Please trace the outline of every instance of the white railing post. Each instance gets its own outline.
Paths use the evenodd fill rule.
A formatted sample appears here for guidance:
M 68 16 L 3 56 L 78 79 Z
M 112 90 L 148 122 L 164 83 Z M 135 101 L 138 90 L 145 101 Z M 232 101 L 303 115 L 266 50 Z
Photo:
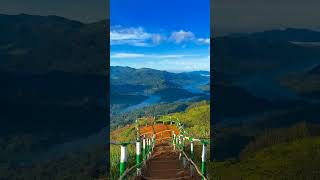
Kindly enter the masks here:
M 202 154 L 202 169 L 201 167 L 202 173 L 205 177 L 206 175 L 206 145 L 207 144 L 203 143 Z
M 152 152 L 154 150 L 155 140 L 155 136 L 154 138 L 155 134 L 152 134 L 151 148 Z
M 122 176 L 126 169 L 127 161 L 127 149 L 126 145 L 121 145 L 121 149 L 120 160 L 120 176 Z
M 146 138 L 146 159 L 150 158 L 149 157 L 149 140 L 150 139 Z
M 190 142 L 190 149 L 191 159 L 194 160 L 194 146 L 193 139 L 191 139 Z
M 185 146 L 184 148 L 185 144 L 185 139 L 183 135 L 182 138 L 182 150 L 184 153 L 185 150 Z M 186 158 L 183 154 L 182 159 L 182 160 L 183 168 L 187 167 L 186 166 Z
M 193 138 L 188 139 L 190 140 L 190 153 L 191 157 L 190 157 L 193 162 L 194 158 L 194 147 Z M 194 173 L 194 168 L 191 164 L 190 167 L 190 173 L 192 177 Z
M 136 128 L 137 140 L 139 140 L 139 135 L 140 137 L 139 132 L 139 128 L 138 119 L 136 119 Z
M 152 150 L 152 143 L 150 138 L 148 139 L 149 141 L 149 158 L 151 156 Z
M 140 176 L 141 174 L 141 143 L 142 142 L 138 141 L 136 143 L 136 157 L 137 171 L 137 176 Z
M 179 141 L 178 139 L 179 143 L 179 150 L 181 150 L 181 143 L 182 145 L 181 137 L 183 136 L 179 135 Z M 182 153 L 180 152 L 179 156 L 179 160 L 181 160 Z
M 175 131 L 171 131 L 173 132 L 173 149 L 176 150 L 176 136 L 174 132 Z
M 146 160 L 146 140 L 143 136 L 143 160 Z

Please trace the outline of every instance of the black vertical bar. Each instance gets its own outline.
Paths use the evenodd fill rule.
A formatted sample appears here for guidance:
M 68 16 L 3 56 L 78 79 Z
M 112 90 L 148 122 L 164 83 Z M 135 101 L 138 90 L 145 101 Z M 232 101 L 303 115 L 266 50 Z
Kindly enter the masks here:
M 106 51 L 106 56 L 104 59 L 104 60 L 106 63 L 105 69 L 106 69 L 106 93 L 106 112 L 106 119 L 107 123 L 106 134 L 106 166 L 107 174 L 109 174 L 110 170 L 110 0 L 107 0 L 107 13 L 106 28 L 105 33 L 106 31 L 106 45 L 105 43 Z
M 215 95 L 214 90 L 214 72 L 213 53 L 213 36 L 214 38 L 213 29 L 213 0 L 210 0 L 210 142 L 210 161 L 213 161 L 214 157 L 214 128 L 213 126 L 215 118 L 214 117 L 214 98 Z

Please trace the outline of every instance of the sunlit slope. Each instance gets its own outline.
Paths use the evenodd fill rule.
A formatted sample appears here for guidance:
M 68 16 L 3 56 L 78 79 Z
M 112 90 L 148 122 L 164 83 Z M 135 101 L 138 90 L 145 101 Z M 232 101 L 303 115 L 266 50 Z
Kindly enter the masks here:
M 209 168 L 212 173 L 217 177 L 224 180 L 243 179 L 249 180 L 262 179 L 320 179 L 320 137 L 314 137 L 312 138 L 306 138 L 287 143 L 278 144 L 265 148 L 254 153 L 238 162 L 232 161 L 233 160 L 210 164 Z
M 174 119 L 175 118 L 179 119 L 184 126 L 185 124 L 185 128 L 189 135 L 199 138 L 209 138 L 210 136 L 210 106 L 208 102 L 204 101 L 202 102 L 193 104 L 187 108 L 185 112 L 179 113 L 174 113 L 166 116 L 162 116 L 163 119 L 166 118 L 170 117 Z
M 189 134 L 195 137 L 209 137 L 210 131 L 210 108 L 208 102 L 201 102 L 195 103 L 188 107 L 184 112 L 174 113 L 159 117 L 158 120 L 166 119 L 170 117 L 173 119 L 178 118 L 185 127 L 185 128 Z M 139 130 L 140 134 L 147 134 L 151 132 L 155 131 L 156 133 L 165 130 L 170 130 L 170 132 L 164 132 L 163 134 L 159 133 L 156 138 L 160 139 L 165 137 L 169 137 L 172 130 L 177 134 L 179 134 L 179 131 L 176 126 L 172 125 L 168 125 L 158 124 L 151 126 L 152 122 L 148 120 L 148 122 L 143 122 L 143 119 L 140 123 Z M 127 142 L 136 140 L 136 124 L 129 124 L 129 125 L 122 127 L 111 132 L 110 136 L 110 140 L 116 142 Z M 111 174 L 111 178 L 115 178 L 118 176 L 119 172 L 120 146 L 112 145 L 110 147 L 110 153 L 111 169 L 110 167 Z M 135 145 L 128 145 L 128 168 L 135 164 Z M 196 152 L 198 149 L 196 146 Z

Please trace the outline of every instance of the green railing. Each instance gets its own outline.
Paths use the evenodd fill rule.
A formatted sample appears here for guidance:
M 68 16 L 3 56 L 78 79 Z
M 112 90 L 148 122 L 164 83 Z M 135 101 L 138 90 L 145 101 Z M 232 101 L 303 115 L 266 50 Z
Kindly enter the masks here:
M 136 172 L 135 176 L 140 176 L 141 174 L 141 170 L 147 160 L 148 160 L 152 153 L 155 142 L 154 138 L 147 138 L 143 137 L 141 138 L 140 138 L 136 141 L 121 143 L 115 142 L 111 142 L 111 144 L 120 146 L 120 163 L 119 170 L 120 174 L 119 175 L 119 179 L 123 179 L 135 170 L 136 170 Z M 135 144 L 136 146 L 136 161 L 135 165 L 129 168 L 127 168 L 128 154 L 127 150 L 127 146 L 131 144 Z
M 207 175 L 207 168 L 206 164 L 207 154 L 207 145 L 211 142 L 207 139 L 199 139 L 192 137 L 188 137 L 183 125 L 177 118 L 174 122 L 175 122 L 178 128 L 180 133 L 179 135 L 173 134 L 173 141 L 172 139 L 174 149 L 178 150 L 181 152 L 179 157 L 181 157 L 182 163 L 185 168 L 187 160 L 190 164 L 190 165 L 194 167 L 197 172 L 202 178 L 202 179 L 206 179 Z M 199 142 L 202 146 L 201 163 L 201 173 L 194 161 L 195 156 L 194 151 L 194 144 Z M 190 144 L 190 157 L 187 156 L 186 149 L 186 140 L 188 140 Z M 190 170 L 192 175 L 193 170 L 192 168 Z M 162 121 L 162 122 L 166 122 L 170 121 L 170 119 L 166 121 Z
M 146 118 L 141 118 L 136 120 L 136 130 L 137 134 L 136 137 L 136 141 L 126 142 L 122 143 L 116 142 L 111 142 L 111 144 L 120 146 L 121 153 L 120 156 L 119 178 L 120 180 L 128 178 L 131 174 L 132 177 L 137 176 L 142 176 L 142 168 L 145 168 L 147 160 L 151 157 L 156 141 L 156 135 L 160 133 L 171 132 L 171 137 L 165 139 L 171 139 L 171 144 L 173 145 L 173 149 L 180 152 L 179 158 L 182 162 L 183 167 L 185 168 L 189 165 L 191 174 L 192 176 L 196 172 L 202 179 L 206 180 L 207 173 L 206 166 L 207 153 L 206 152 L 207 145 L 209 144 L 209 140 L 205 139 L 199 139 L 191 137 L 188 137 L 183 125 L 178 119 L 169 117 L 169 119 L 155 120 L 153 124 L 160 123 L 165 124 L 176 125 L 179 130 L 179 134 L 175 134 L 174 130 L 165 130 L 157 133 L 153 132 L 148 132 L 140 135 L 139 128 L 140 128 L 139 123 L 140 120 L 146 120 Z M 127 152 L 127 146 L 135 144 L 136 150 L 136 162 L 134 166 L 127 168 L 128 153 Z M 195 143 L 199 143 L 202 145 L 201 164 L 201 171 L 198 167 L 194 161 L 195 155 L 194 151 L 194 147 Z M 190 157 L 187 156 L 186 149 L 186 139 L 190 144 Z M 147 137 L 146 134 L 151 134 L 151 136 Z M 147 126 L 149 124 L 145 123 L 143 124 Z M 136 169 L 136 173 L 132 174 Z

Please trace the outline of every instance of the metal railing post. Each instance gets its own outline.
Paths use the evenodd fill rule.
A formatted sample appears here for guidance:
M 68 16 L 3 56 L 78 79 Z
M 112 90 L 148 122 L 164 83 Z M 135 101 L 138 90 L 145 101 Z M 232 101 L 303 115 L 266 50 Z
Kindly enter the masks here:
M 126 144 L 122 144 L 121 147 L 120 163 L 120 176 L 122 176 L 126 169 L 127 161 L 127 149 Z
M 190 158 L 193 162 L 194 158 L 194 145 L 193 138 L 189 138 L 190 142 L 190 156 L 191 156 Z M 191 164 L 190 167 L 190 173 L 192 177 L 194 173 L 194 168 Z
M 175 131 L 171 131 L 173 132 L 173 149 L 176 150 L 176 136 L 174 132 Z
M 185 151 L 185 139 L 183 135 L 182 140 L 182 150 Z
M 206 176 L 206 143 L 203 143 L 202 154 L 202 165 L 201 170 L 203 175 Z M 202 179 L 204 179 L 203 177 Z
M 150 157 L 151 149 L 151 141 L 149 137 L 148 139 L 148 159 Z
M 190 150 L 191 160 L 194 160 L 194 147 L 193 138 L 190 138 Z
M 152 152 L 154 150 L 155 144 L 155 134 L 153 134 L 152 137 Z
M 138 118 L 136 121 L 136 133 L 137 139 L 138 141 L 140 136 L 139 129 Z
M 150 158 L 149 157 L 149 140 L 150 139 L 146 138 L 146 159 Z
M 136 143 L 136 156 L 137 172 L 137 176 L 140 176 L 141 174 L 141 142 L 138 140 Z
M 185 138 L 186 137 L 182 136 L 182 143 L 181 141 L 182 145 L 182 150 L 184 153 L 185 149 Z M 182 156 L 182 160 L 183 168 L 187 167 L 186 166 L 186 157 L 184 156 Z
M 180 134 L 178 142 L 179 146 L 179 150 L 181 150 L 181 142 L 182 144 L 181 138 L 182 136 Z M 180 152 L 179 156 L 179 160 L 181 160 L 182 153 Z
M 143 149 L 143 153 L 142 151 L 143 155 L 143 160 L 146 160 L 146 138 L 143 137 L 143 145 L 142 143 L 143 147 L 142 145 Z

